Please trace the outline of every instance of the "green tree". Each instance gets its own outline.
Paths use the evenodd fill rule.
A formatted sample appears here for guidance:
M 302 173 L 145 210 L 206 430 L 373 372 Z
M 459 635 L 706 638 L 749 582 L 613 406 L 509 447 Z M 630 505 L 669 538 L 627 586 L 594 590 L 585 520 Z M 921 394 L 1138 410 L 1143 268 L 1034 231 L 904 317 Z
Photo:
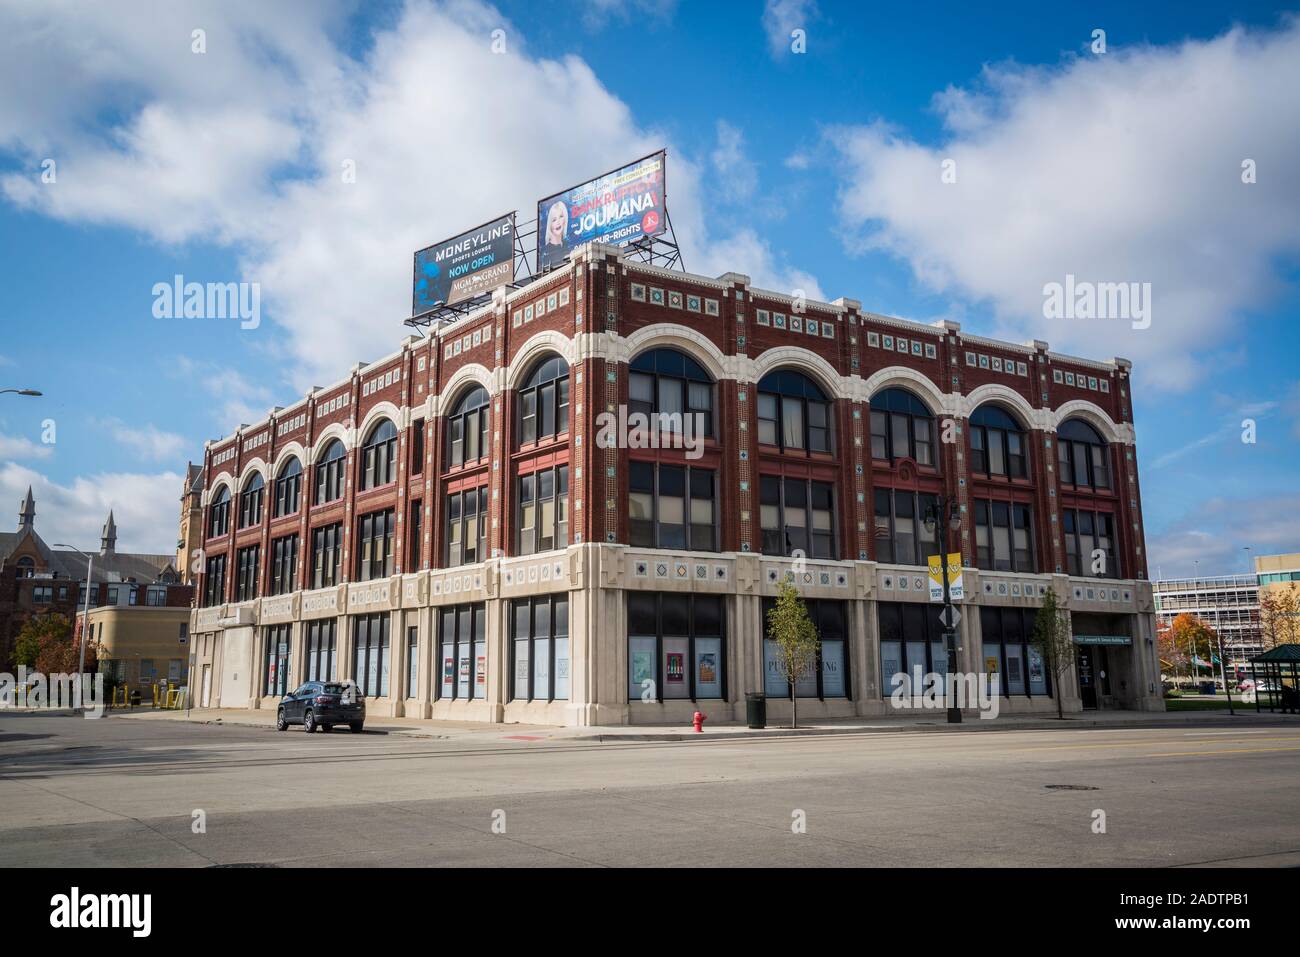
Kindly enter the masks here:
M 792 583 L 787 579 L 781 583 L 775 606 L 769 610 L 767 618 L 768 637 L 776 646 L 779 666 L 789 685 L 792 708 L 792 728 L 797 728 L 797 709 L 796 682 L 816 663 L 820 642 L 818 632 L 809 617 L 805 603 Z
M 1064 679 L 1074 662 L 1075 651 L 1068 619 L 1068 613 L 1059 608 L 1055 591 L 1049 587 L 1034 622 L 1032 643 L 1042 656 L 1048 671 L 1052 676 L 1059 720 L 1063 718 L 1062 688 Z
M 51 641 L 67 641 L 71 633 L 71 624 L 66 616 L 54 612 L 35 616 L 27 620 L 23 625 L 16 638 L 14 653 L 14 665 L 23 665 L 30 669 L 36 669 L 44 646 Z

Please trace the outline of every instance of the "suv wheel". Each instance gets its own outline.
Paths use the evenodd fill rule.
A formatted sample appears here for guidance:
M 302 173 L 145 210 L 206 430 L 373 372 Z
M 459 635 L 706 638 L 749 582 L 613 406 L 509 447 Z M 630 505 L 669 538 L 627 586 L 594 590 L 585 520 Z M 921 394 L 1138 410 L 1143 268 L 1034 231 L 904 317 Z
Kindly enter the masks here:
M 363 722 L 354 722 L 349 724 L 349 729 L 351 733 L 361 733 L 363 728 Z
M 280 707 L 277 712 L 276 730 L 282 732 L 288 729 L 288 724 L 283 707 Z
M 304 729 L 306 733 L 314 733 L 317 729 L 315 717 L 312 710 L 308 709 L 305 713 L 304 718 Z

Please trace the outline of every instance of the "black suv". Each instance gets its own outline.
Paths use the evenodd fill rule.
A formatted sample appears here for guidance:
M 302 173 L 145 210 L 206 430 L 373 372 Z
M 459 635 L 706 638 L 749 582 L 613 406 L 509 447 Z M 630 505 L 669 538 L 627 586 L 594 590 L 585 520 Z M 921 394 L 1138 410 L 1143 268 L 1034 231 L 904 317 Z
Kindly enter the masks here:
M 335 724 L 346 724 L 352 733 L 361 733 L 366 715 L 364 699 L 355 687 L 339 682 L 324 682 L 314 681 L 305 683 L 295 691 L 282 698 L 277 712 L 277 731 L 284 731 L 292 724 L 302 724 L 308 734 L 320 728 L 329 733 Z

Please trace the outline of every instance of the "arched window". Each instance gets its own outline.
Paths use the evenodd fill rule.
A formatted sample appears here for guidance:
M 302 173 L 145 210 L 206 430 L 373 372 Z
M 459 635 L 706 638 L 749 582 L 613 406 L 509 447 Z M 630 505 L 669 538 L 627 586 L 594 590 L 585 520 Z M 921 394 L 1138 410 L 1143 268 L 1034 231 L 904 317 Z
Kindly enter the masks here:
M 682 422 L 687 415 L 699 415 L 702 426 L 697 435 L 713 436 L 713 380 L 697 361 L 681 352 L 667 348 L 647 351 L 636 357 L 629 366 L 629 413 L 643 413 L 648 417 L 659 414 L 659 429 L 682 432 Z
M 35 564 L 32 558 L 28 557 L 23 557 L 18 560 L 15 575 L 16 578 L 32 578 L 35 574 Z
M 870 401 L 871 413 L 872 459 L 892 462 L 896 459 L 910 457 L 920 465 L 937 467 L 934 450 L 933 416 L 924 404 L 912 392 L 899 388 L 889 388 L 877 393 Z
M 520 389 L 518 399 L 520 444 L 526 444 L 567 432 L 569 412 L 569 387 L 568 366 L 560 356 L 553 356 L 539 362 Z
M 361 489 L 365 490 L 379 487 L 395 480 L 396 476 L 395 466 L 398 431 L 392 421 L 385 419 L 378 423 L 371 431 L 363 446 L 363 469 L 361 477 Z
M 302 467 L 297 457 L 292 457 L 281 469 L 275 485 L 275 502 L 273 516 L 277 518 L 298 512 L 300 498 Z
M 223 485 L 215 495 L 209 507 L 209 516 L 208 537 L 222 536 L 228 532 L 231 495 L 228 487 Z
M 979 407 L 970 417 L 971 469 L 975 473 L 990 477 L 1024 478 L 1028 477 L 1027 444 L 1025 432 L 1014 418 L 996 405 L 987 404 Z
M 1079 487 L 1089 487 L 1103 489 L 1111 488 L 1109 453 L 1108 446 L 1093 427 L 1080 419 L 1068 419 L 1057 428 L 1058 454 L 1061 482 Z
M 260 473 L 255 473 L 246 483 L 240 495 L 240 510 L 238 527 L 242 529 L 260 523 L 261 519 L 264 488 L 264 482 Z
M 758 383 L 757 409 L 760 444 L 779 446 L 784 450 L 800 450 L 828 453 L 832 451 L 831 402 L 819 386 L 802 373 L 792 370 L 778 370 L 768 374 Z
M 456 405 L 447 420 L 448 462 L 453 467 L 476 461 L 487 456 L 490 451 L 489 436 L 490 398 L 486 389 L 478 386 L 466 393 Z
M 330 442 L 316 462 L 316 482 L 314 504 L 318 505 L 333 501 L 341 497 L 344 489 L 344 473 L 346 452 L 342 442 L 336 439 Z

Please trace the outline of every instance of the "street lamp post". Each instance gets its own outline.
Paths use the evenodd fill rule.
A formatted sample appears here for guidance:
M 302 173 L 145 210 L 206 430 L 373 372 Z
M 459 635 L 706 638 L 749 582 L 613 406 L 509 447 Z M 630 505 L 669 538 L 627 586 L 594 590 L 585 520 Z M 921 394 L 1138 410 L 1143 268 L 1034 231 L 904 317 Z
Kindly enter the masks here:
M 87 559 L 87 565 L 86 584 L 84 600 L 83 625 L 80 638 L 79 663 L 78 672 L 80 681 L 84 671 L 84 664 L 87 632 L 90 626 L 89 615 L 89 606 L 92 583 L 93 556 L 66 544 L 57 543 L 52 547 L 69 549 L 76 552 Z
M 38 397 L 42 396 L 44 394 L 38 390 L 30 389 L 16 389 L 10 388 L 8 389 L 0 389 L 0 394 L 11 393 L 23 396 Z
M 934 533 L 940 548 L 940 564 L 942 571 L 944 636 L 948 659 L 947 668 L 948 674 L 945 686 L 945 696 L 951 695 L 947 712 L 948 723 L 962 723 L 961 709 L 956 702 L 956 684 L 955 677 L 958 671 L 958 651 L 956 630 L 953 626 L 955 611 L 952 601 L 947 557 L 948 551 L 948 530 L 959 530 L 961 524 L 960 509 L 955 499 L 941 494 L 934 505 L 927 508 L 924 520 L 927 531 Z

